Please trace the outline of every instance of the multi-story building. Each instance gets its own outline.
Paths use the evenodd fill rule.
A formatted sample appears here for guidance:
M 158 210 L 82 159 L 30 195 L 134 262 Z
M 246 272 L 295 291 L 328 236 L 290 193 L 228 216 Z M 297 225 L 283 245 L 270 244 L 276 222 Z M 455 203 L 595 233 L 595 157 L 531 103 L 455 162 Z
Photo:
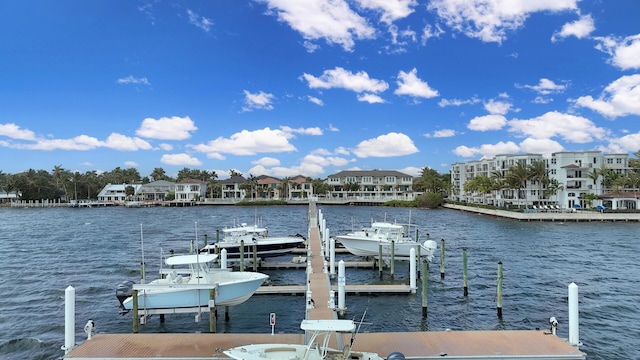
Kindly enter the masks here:
M 529 206 L 551 204 L 558 205 L 563 208 L 577 208 L 597 205 L 598 201 L 591 202 L 584 196 L 589 193 L 600 197 L 607 190 L 603 185 L 604 174 L 603 169 L 611 170 L 620 175 L 626 175 L 629 170 L 629 154 L 604 154 L 598 151 L 581 151 L 579 152 L 562 152 L 552 153 L 549 157 L 538 154 L 497 155 L 493 158 L 452 164 L 451 171 L 452 199 L 456 200 L 502 206 L 508 203 Z M 541 160 L 545 165 L 547 175 L 556 185 L 555 189 L 551 189 L 544 183 L 535 179 L 525 180 L 523 189 L 515 189 L 503 188 L 486 193 L 472 192 L 465 191 L 465 183 L 478 176 L 485 176 L 491 178 L 504 179 L 512 166 L 522 163 L 526 167 Z
M 325 182 L 331 186 L 328 196 L 332 198 L 344 198 L 353 197 L 368 200 L 386 199 L 411 200 L 414 198 L 413 185 L 413 176 L 392 170 L 346 170 L 328 176 Z

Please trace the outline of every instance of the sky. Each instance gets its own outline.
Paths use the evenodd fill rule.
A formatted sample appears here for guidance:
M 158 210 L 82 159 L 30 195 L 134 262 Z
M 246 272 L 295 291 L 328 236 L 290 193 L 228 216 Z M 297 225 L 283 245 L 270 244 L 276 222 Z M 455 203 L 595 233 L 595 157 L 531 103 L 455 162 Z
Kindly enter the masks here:
M 27 0 L 0 2 L 0 124 L 0 172 L 14 174 L 30 169 L 51 171 L 56 166 L 79 173 L 135 167 L 143 177 L 159 167 L 172 177 L 184 168 L 215 171 L 220 179 L 228 178 L 231 168 L 247 176 L 290 177 L 300 175 L 321 179 L 343 170 L 397 170 L 417 177 L 425 167 L 448 174 L 451 164 L 510 154 L 597 150 L 607 153 L 636 153 L 640 145 L 640 0 L 246 0 L 168 1 L 161 0 Z

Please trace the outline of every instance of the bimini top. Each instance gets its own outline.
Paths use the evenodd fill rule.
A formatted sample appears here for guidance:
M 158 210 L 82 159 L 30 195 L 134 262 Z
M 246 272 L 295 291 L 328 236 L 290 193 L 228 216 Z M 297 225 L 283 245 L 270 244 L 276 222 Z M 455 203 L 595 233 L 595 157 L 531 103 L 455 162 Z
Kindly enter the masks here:
M 355 329 L 355 324 L 353 320 L 347 320 L 342 319 L 338 320 L 303 320 L 301 324 L 301 329 L 305 331 L 318 331 L 341 332 L 353 332 Z
M 165 260 L 166 265 L 172 266 L 175 265 L 187 265 L 201 263 L 206 263 L 217 259 L 218 255 L 216 254 L 195 254 L 191 255 L 183 255 L 173 256 L 166 259 Z

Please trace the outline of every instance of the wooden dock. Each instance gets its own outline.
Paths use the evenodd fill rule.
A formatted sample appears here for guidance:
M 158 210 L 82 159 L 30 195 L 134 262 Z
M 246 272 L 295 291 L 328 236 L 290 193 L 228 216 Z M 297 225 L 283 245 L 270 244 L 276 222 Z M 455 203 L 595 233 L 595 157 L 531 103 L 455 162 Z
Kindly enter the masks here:
M 540 330 L 520 330 L 516 331 L 467 331 L 359 333 L 353 346 L 354 350 L 375 352 L 385 357 L 392 352 L 399 351 L 408 359 L 512 359 L 561 360 L 586 359 L 586 355 L 559 337 Z M 213 334 L 98 334 L 73 349 L 66 355 L 65 359 L 83 360 L 96 359 L 228 359 L 221 351 L 228 348 L 253 343 L 285 343 L 304 344 L 304 334 Z M 310 295 L 313 301 L 306 301 L 306 319 L 337 319 L 336 310 L 328 306 L 331 291 L 335 289 L 331 284 L 322 253 L 320 231 L 318 227 L 318 211 L 312 202 L 309 207 L 309 244 L 306 269 L 308 285 L 287 287 L 275 287 L 280 294 L 285 293 Z M 357 293 L 359 285 L 347 285 L 345 291 Z M 266 294 L 270 290 L 265 286 L 258 291 Z M 388 287 L 389 292 L 393 293 L 401 290 Z M 360 285 L 360 291 L 365 291 L 367 285 Z

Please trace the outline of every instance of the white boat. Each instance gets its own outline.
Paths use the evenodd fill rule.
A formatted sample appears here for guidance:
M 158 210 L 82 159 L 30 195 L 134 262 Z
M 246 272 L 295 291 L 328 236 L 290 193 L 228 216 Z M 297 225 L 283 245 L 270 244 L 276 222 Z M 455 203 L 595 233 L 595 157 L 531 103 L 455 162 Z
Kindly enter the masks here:
M 408 233 L 410 226 L 388 222 L 372 222 L 370 226 L 342 235 L 334 236 L 352 255 L 367 257 L 377 257 L 380 253 L 380 246 L 382 246 L 382 253 L 384 257 L 389 257 L 393 254 L 398 260 L 405 260 L 409 258 L 411 249 L 415 249 L 415 254 L 425 258 L 431 262 L 438 244 L 432 240 L 427 240 L 422 243 L 413 239 Z
M 222 352 L 229 357 L 238 360 L 384 360 L 384 358 L 373 352 L 352 351 L 352 347 L 355 336 L 356 324 L 351 320 L 302 320 L 301 329 L 312 334 L 307 344 L 280 344 L 276 343 L 247 345 L 235 347 Z M 386 357 L 389 360 L 405 359 L 403 354 L 395 352 Z M 352 333 L 349 343 L 342 345 L 343 340 L 342 333 Z M 332 348 L 328 345 L 335 334 L 335 341 L 341 349 Z
M 210 268 L 209 264 L 218 257 L 213 254 L 196 254 L 167 257 L 164 263 L 171 268 L 165 271 L 166 275 L 147 284 L 134 284 L 126 282 L 118 286 L 116 294 L 121 304 L 121 308 L 125 312 L 133 308 L 133 297 L 129 291 L 138 289 L 138 308 L 148 310 L 175 309 L 189 309 L 208 306 L 210 298 L 210 289 L 215 289 L 214 305 L 219 306 L 231 306 L 240 304 L 249 299 L 268 277 L 268 275 L 256 272 L 235 272 L 226 270 Z
M 222 230 L 222 238 L 213 244 L 209 244 L 200 249 L 200 253 L 218 254 L 222 249 L 226 249 L 228 258 L 236 258 L 240 257 L 243 244 L 245 257 L 252 257 L 254 252 L 254 245 L 258 257 L 272 257 L 290 253 L 296 249 L 304 246 L 306 240 L 302 235 L 288 236 L 269 236 L 267 228 L 242 223 L 239 227 L 226 228 Z

